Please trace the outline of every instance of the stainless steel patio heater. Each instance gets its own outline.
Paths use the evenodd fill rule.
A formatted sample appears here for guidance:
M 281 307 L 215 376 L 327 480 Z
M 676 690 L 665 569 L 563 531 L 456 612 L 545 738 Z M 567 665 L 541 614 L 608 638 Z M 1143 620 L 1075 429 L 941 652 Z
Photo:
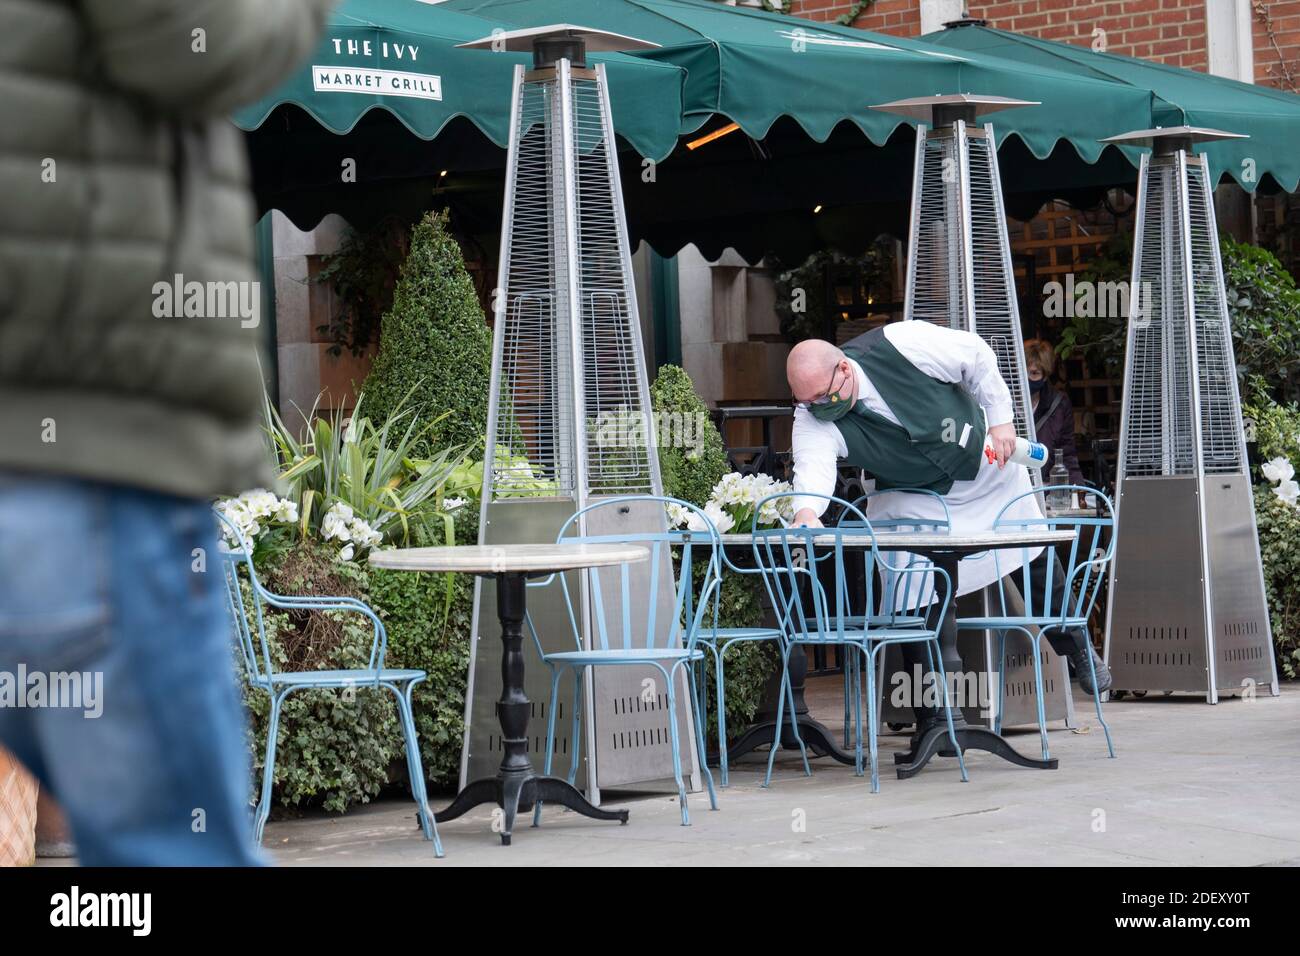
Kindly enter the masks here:
M 533 67 L 515 66 L 498 282 L 494 297 L 494 343 L 479 539 L 484 546 L 553 541 L 567 517 L 604 496 L 661 493 L 661 484 L 605 69 L 586 65 L 586 52 L 645 49 L 657 45 L 609 32 L 562 24 L 494 34 L 463 46 L 491 51 L 532 52 Z M 598 804 L 600 788 L 672 777 L 665 689 L 646 693 L 653 670 L 620 666 L 587 678 L 581 751 L 588 800 Z M 504 747 L 495 713 L 501 680 L 501 643 L 481 630 L 494 621 L 495 584 L 480 578 L 476 587 L 461 783 L 495 772 Z M 529 594 L 529 612 L 547 652 L 573 649 L 572 627 L 558 581 Z M 664 530 L 665 516 L 659 504 L 600 509 L 580 524 L 578 535 Z M 531 718 L 527 748 L 536 761 L 544 752 L 551 674 L 535 657 L 525 671 Z M 662 602 L 656 619 L 666 627 L 672 610 L 672 568 L 653 576 L 647 562 L 630 594 L 602 586 L 605 601 Z M 571 765 L 572 687 L 561 687 L 554 774 L 563 777 Z M 700 788 L 693 735 L 682 733 L 682 767 L 690 769 L 692 788 Z M 580 627 L 589 627 L 587 578 L 573 577 L 572 593 L 581 593 Z M 693 728 L 685 682 L 677 695 L 681 728 Z
M 996 354 L 999 370 L 1011 392 L 1017 434 L 1033 441 L 1035 437 L 1017 298 L 992 124 L 976 125 L 979 117 L 1000 110 L 1037 105 L 1036 101 L 970 94 L 948 94 L 898 100 L 872 107 L 918 119 L 904 310 L 904 320 L 922 320 L 979 334 Z M 1031 644 L 1013 636 L 1008 642 L 1004 724 L 1013 725 L 1036 721 Z M 1070 722 L 1073 713 L 1065 662 L 1043 641 L 1042 646 L 1046 717 Z M 964 632 L 959 643 L 968 666 L 978 660 L 988 673 L 989 687 L 996 687 L 992 636 Z M 987 592 L 961 597 L 958 614 L 980 616 L 993 612 Z M 992 710 L 969 709 L 966 719 L 992 723 Z M 1030 480 L 1036 487 L 1042 483 L 1042 473 L 1031 467 Z M 896 720 L 909 719 L 905 711 L 893 713 Z
M 1117 542 L 1111 573 L 1106 655 L 1117 690 L 1199 692 L 1214 704 L 1220 694 L 1252 693 L 1263 684 L 1276 696 L 1277 679 L 1264 586 L 1212 194 L 1213 183 L 1204 157 L 1192 153 L 1194 143 L 1238 137 L 1221 131 L 1184 126 L 1127 133 L 1105 141 L 1154 149 L 1141 159 L 1130 300 L 1137 295 L 1142 309 L 1130 308 L 1117 484 Z

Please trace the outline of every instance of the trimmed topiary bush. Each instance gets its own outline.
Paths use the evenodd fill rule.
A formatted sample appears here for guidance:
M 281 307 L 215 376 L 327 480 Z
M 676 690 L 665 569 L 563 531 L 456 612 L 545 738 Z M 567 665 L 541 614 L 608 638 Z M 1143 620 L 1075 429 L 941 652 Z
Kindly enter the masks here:
M 658 415 L 679 415 L 701 422 L 702 448 L 680 448 L 664 444 L 658 449 L 660 467 L 665 493 L 700 507 L 705 505 L 713 487 L 729 469 L 722 437 L 712 422 L 707 407 L 699 397 L 689 376 L 679 366 L 665 365 L 660 367 L 656 378 L 650 389 L 652 409 Z
M 382 319 L 379 352 L 364 385 L 369 418 L 382 422 L 404 399 L 421 421 L 435 422 L 414 450 L 418 457 L 435 450 L 460 445 L 481 445 L 485 434 L 491 357 L 491 336 L 459 244 L 448 230 L 446 211 L 427 214 L 413 229 L 409 254 L 402 268 L 391 308 Z

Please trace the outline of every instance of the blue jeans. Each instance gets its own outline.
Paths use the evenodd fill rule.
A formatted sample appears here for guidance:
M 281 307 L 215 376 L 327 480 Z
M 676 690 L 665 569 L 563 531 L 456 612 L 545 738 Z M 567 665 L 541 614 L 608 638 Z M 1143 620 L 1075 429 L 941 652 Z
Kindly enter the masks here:
M 207 503 L 79 480 L 0 472 L 0 742 L 26 765 L 66 811 L 83 865 L 257 865 L 263 862 L 252 840 L 248 752 L 233 667 L 230 624 L 216 547 L 215 522 Z M 48 684 L 44 701 L 33 690 L 43 679 Z

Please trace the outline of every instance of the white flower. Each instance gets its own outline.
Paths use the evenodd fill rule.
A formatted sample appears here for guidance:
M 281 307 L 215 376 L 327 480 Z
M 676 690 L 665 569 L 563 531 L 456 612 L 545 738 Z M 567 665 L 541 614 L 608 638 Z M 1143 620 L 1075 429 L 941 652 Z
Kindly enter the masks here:
M 1286 482 L 1294 478 L 1295 472 L 1294 468 L 1286 458 L 1276 457 L 1263 465 L 1261 469 L 1265 478 L 1271 482 Z
M 692 513 L 688 509 L 681 505 L 674 502 L 666 502 L 665 507 L 670 530 L 680 528 L 687 524 L 689 518 Z
M 694 531 L 707 531 L 706 516 L 719 533 L 724 533 L 734 528 L 734 519 L 717 502 L 712 500 L 705 504 L 703 517 L 696 511 L 690 511 L 687 523 L 687 529 Z
M 444 499 L 442 511 L 449 513 L 462 507 L 467 503 L 467 499 L 462 497 L 450 497 Z
M 352 559 L 354 551 L 353 545 L 349 543 L 341 550 L 338 556 L 341 561 L 348 561 Z
M 299 519 L 298 506 L 297 502 L 287 499 L 281 499 L 278 503 L 272 515 L 275 521 L 282 523 L 296 523 Z
M 1287 478 L 1279 483 L 1278 486 L 1273 489 L 1278 498 L 1289 505 L 1294 506 L 1300 505 L 1300 484 L 1290 478 Z
M 322 521 L 321 529 L 323 538 L 327 540 L 336 539 L 345 542 L 350 541 L 352 536 L 350 525 L 353 520 L 353 513 L 351 508 L 343 502 L 338 502 L 328 510 Z

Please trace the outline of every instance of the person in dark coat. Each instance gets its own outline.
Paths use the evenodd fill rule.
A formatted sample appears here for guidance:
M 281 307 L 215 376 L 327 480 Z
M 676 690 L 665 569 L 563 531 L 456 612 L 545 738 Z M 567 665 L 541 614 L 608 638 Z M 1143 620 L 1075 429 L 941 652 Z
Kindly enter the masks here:
M 1052 345 L 1044 339 L 1030 339 L 1024 345 L 1028 381 L 1031 396 L 1037 441 L 1046 446 L 1051 459 L 1048 470 L 1054 465 L 1058 449 L 1062 452 L 1071 484 L 1086 484 L 1079 464 L 1074 431 L 1074 415 L 1071 401 L 1065 391 L 1053 387 L 1050 381 L 1056 362 L 1056 354 Z

